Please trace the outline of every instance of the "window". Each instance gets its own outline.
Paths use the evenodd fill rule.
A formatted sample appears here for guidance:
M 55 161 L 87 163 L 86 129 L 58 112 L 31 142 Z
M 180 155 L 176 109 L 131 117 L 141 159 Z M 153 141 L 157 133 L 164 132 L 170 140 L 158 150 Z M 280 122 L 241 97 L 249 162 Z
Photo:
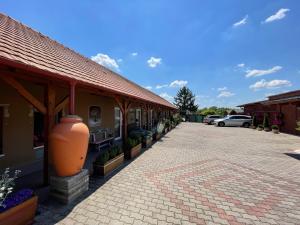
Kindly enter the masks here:
M 136 118 L 135 116 L 136 127 L 141 127 L 141 109 L 136 109 Z
M 98 106 L 90 106 L 89 111 L 89 118 L 88 122 L 90 127 L 96 127 L 100 126 L 101 122 L 101 108 Z
M 128 124 L 134 124 L 135 123 L 135 119 L 136 115 L 135 114 L 135 110 L 131 108 L 128 113 Z
M 114 135 L 115 139 L 120 139 L 122 135 L 122 114 L 119 107 L 115 107 L 114 111 L 115 115 L 114 128 Z
M 3 155 L 3 132 L 4 116 L 4 108 L 2 107 L 0 107 L 0 155 Z

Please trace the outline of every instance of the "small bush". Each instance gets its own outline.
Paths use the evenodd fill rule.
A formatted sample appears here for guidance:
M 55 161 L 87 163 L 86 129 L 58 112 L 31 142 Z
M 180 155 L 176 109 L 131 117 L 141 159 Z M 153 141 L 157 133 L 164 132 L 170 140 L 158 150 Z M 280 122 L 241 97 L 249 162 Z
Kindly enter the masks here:
M 270 127 L 274 130 L 279 130 L 279 129 L 278 125 L 273 125 Z
M 118 146 L 113 146 L 109 149 L 109 153 L 110 159 L 111 159 L 115 158 L 118 154 L 119 151 Z
M 128 137 L 126 141 L 126 149 L 129 150 L 141 143 L 141 141 L 138 137 L 138 139 L 130 137 Z
M 267 113 L 265 113 L 264 116 L 263 124 L 263 128 L 269 128 L 269 117 Z
M 257 120 L 256 115 L 253 115 L 252 121 L 252 125 L 251 123 L 252 127 L 256 127 L 257 125 Z
M 106 150 L 100 154 L 96 159 L 96 163 L 102 165 L 103 165 L 108 161 L 110 157 L 109 150 Z

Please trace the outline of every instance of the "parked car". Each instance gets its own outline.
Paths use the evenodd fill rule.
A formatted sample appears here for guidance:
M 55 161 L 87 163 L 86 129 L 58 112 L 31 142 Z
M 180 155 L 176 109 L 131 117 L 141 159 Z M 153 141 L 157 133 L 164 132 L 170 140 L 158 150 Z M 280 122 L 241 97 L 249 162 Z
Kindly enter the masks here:
M 250 127 L 252 120 L 251 116 L 243 115 L 230 115 L 220 119 L 218 119 L 214 120 L 214 124 L 217 126 L 223 127 L 226 126 L 237 126 Z
M 213 124 L 214 120 L 222 118 L 222 116 L 218 115 L 209 115 L 205 117 L 203 121 L 205 123 L 209 124 Z

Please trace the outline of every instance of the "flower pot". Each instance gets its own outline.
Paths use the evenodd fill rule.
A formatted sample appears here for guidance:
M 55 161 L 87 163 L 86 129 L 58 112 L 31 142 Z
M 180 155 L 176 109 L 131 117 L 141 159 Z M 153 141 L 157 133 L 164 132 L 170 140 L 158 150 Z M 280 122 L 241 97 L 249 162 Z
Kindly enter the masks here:
M 133 147 L 130 151 L 130 157 L 131 159 L 136 157 L 140 154 L 142 146 L 142 144 L 138 144 L 137 146 Z
M 260 127 L 257 127 L 258 132 L 259 131 L 262 131 L 264 129 Z
M 271 129 L 267 127 L 263 129 L 264 131 L 269 132 L 270 130 Z
M 80 172 L 82 168 L 85 161 L 86 156 L 88 147 L 89 131 L 87 126 L 83 123 L 81 118 L 77 116 L 68 116 L 61 119 L 61 122 L 54 127 L 49 137 L 49 150 L 51 155 L 52 161 L 53 166 L 58 176 L 71 176 L 76 174 Z
M 143 139 L 142 143 L 142 147 L 145 148 L 147 148 L 151 146 L 152 142 L 151 138 L 152 137 Z
M 37 207 L 38 200 L 38 196 L 34 196 L 20 204 L 1 213 L 0 214 L 0 224 L 3 225 L 28 225 L 33 223 Z
M 278 134 L 279 133 L 279 129 L 272 129 L 272 131 L 274 134 Z
M 156 141 L 160 139 L 162 135 L 163 134 L 159 134 L 157 133 L 155 137 L 155 139 Z
M 124 161 L 124 153 L 121 154 L 110 160 L 103 165 L 102 165 L 95 163 L 93 165 L 93 171 L 94 175 L 106 176 L 104 175 L 106 175 L 120 166 Z

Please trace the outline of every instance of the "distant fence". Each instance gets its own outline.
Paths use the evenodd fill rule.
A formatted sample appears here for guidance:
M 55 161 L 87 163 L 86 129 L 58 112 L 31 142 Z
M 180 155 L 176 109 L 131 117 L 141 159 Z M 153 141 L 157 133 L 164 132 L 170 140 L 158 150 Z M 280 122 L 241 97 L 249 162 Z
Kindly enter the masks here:
M 197 114 L 189 114 L 191 115 L 186 115 L 186 121 L 193 122 L 195 122 L 202 123 L 205 116 Z

